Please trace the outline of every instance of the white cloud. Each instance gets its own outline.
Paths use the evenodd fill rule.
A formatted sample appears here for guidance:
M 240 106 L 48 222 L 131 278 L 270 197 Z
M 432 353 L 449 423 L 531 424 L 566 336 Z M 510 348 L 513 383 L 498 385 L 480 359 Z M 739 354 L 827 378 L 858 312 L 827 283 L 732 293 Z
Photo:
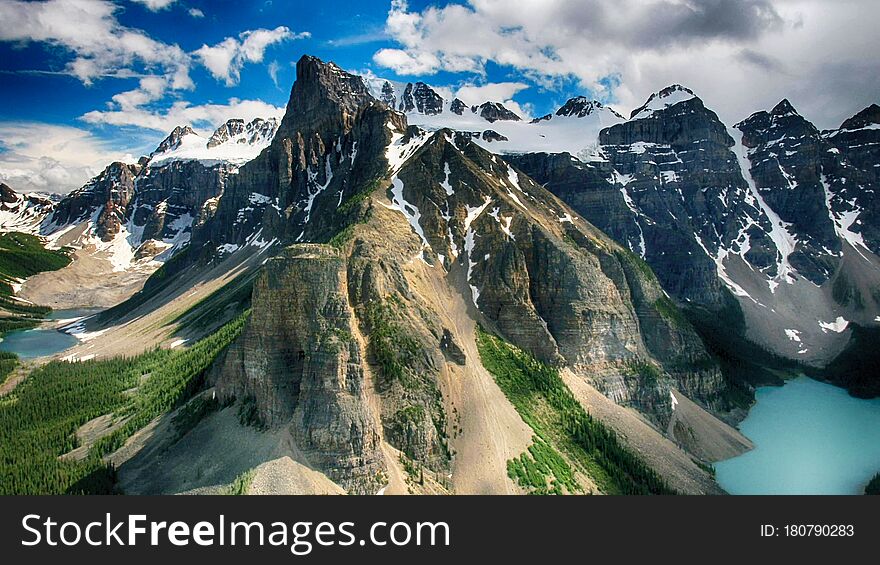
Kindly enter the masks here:
M 880 59 L 868 55 L 880 51 L 880 36 L 873 27 L 880 16 L 880 4 L 874 0 L 622 0 L 519 0 L 514 8 L 507 0 L 473 0 L 411 12 L 405 0 L 393 0 L 386 21 L 386 31 L 399 45 L 376 51 L 373 61 L 400 74 L 428 75 L 443 71 L 484 74 L 488 62 L 511 68 L 530 81 L 550 89 L 573 78 L 585 93 L 611 101 L 622 108 L 636 108 L 653 92 L 676 81 L 691 87 L 730 124 L 758 109 L 769 108 L 785 96 L 821 127 L 831 127 L 877 99 L 880 94 Z
M 165 135 L 178 125 L 189 125 L 210 134 L 218 125 L 232 118 L 238 118 L 249 121 L 255 118 L 281 117 L 284 113 L 284 107 L 277 107 L 259 100 L 241 100 L 232 98 L 225 104 L 214 104 L 192 105 L 185 101 L 177 101 L 169 108 L 162 110 L 154 110 L 138 107 L 105 111 L 90 111 L 80 118 L 87 123 L 94 125 L 131 126 L 153 130 Z
M 430 53 L 422 51 L 417 51 L 412 53 L 399 49 L 384 48 L 376 52 L 373 58 L 376 63 L 384 67 L 389 68 L 402 75 L 427 75 L 436 73 L 441 66 L 440 61 L 436 56 Z
M 166 9 L 176 2 L 176 0 L 131 0 L 137 3 L 141 4 L 151 11 L 155 12 Z
M 530 86 L 522 82 L 501 82 L 499 83 L 488 83 L 480 85 L 468 84 L 462 86 L 457 90 L 456 95 L 460 99 L 470 105 L 480 104 L 487 101 L 505 101 L 509 100 L 520 91 L 527 89 Z
M 192 8 L 188 10 L 188 13 L 191 17 L 196 18 L 204 18 L 205 16 L 204 12 L 200 9 L 196 8 Z
M 280 88 L 278 77 L 279 72 L 281 67 L 278 61 L 274 60 L 267 65 L 267 71 L 274 84 L 276 88 Z
M 108 143 L 96 138 L 89 132 L 78 128 L 34 122 L 1 122 L 0 130 L 0 179 L 19 192 L 42 191 L 65 193 L 82 185 L 112 161 L 121 160 L 131 160 L 131 156 L 110 149 Z
M 288 27 L 280 26 L 272 30 L 266 29 L 249 30 L 241 33 L 238 38 L 228 37 L 221 42 L 212 46 L 204 45 L 193 53 L 216 79 L 224 81 L 228 87 L 237 85 L 240 80 L 240 72 L 246 63 L 257 63 L 262 62 L 266 49 L 270 46 L 286 40 L 306 38 L 311 36 L 308 32 L 294 34 Z
M 187 89 L 193 86 L 189 76 L 190 56 L 176 45 L 170 45 L 153 39 L 140 30 L 120 25 L 115 15 L 119 7 L 112 2 L 101 0 L 51 0 L 40 2 L 27 2 L 16 0 L 3 0 L 0 4 L 0 41 L 27 43 L 38 42 L 65 49 L 75 57 L 67 64 L 67 72 L 88 85 L 101 76 L 115 75 L 138 64 L 148 69 L 160 70 L 171 77 L 170 84 L 174 89 Z

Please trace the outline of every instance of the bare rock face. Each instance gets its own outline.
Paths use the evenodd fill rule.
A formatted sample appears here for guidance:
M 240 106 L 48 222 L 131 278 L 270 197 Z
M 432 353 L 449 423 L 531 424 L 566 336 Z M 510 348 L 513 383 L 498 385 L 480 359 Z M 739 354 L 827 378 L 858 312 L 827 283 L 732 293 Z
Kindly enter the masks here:
M 284 241 L 328 241 L 357 211 L 362 191 L 384 175 L 384 163 L 381 156 L 391 136 L 386 124 L 401 122 L 404 118 L 371 96 L 361 77 L 347 73 L 332 63 L 325 63 L 313 57 L 305 56 L 297 63 L 297 79 L 293 87 L 288 109 L 269 148 L 258 157 L 240 168 L 238 174 L 230 177 L 216 211 L 216 220 L 194 230 L 194 245 L 215 248 L 225 245 L 239 247 L 259 236 L 268 241 L 274 238 Z
M 416 111 L 421 114 L 430 115 L 434 115 L 442 113 L 443 109 L 443 98 L 438 94 L 429 86 L 421 82 L 407 84 L 406 88 L 403 94 L 399 109 L 401 112 L 409 112 Z
M 467 105 L 463 101 L 456 97 L 452 102 L 450 106 L 450 110 L 451 112 L 460 116 L 463 115 L 464 111 L 467 110 Z
M 407 214 L 418 214 L 418 223 L 424 237 L 424 260 L 442 262 L 451 273 L 461 272 L 470 288 L 470 300 L 484 321 L 514 343 L 547 363 L 569 366 L 618 403 L 633 405 L 662 423 L 670 416 L 669 387 L 670 383 L 710 406 L 725 388 L 717 365 L 711 360 L 691 326 L 681 318 L 675 305 L 666 297 L 649 267 L 572 213 L 533 180 L 470 141 L 469 135 L 442 131 L 432 135 L 398 172 L 393 200 Z
M 736 126 L 743 134 L 743 144 L 750 149 L 751 173 L 763 198 L 798 235 L 798 245 L 790 257 L 791 264 L 807 278 L 816 284 L 821 284 L 833 274 L 841 246 L 828 210 L 822 178 L 823 168 L 820 162 L 826 147 L 817 129 L 809 122 L 799 115 L 787 100 L 783 100 L 769 112 L 758 112 Z
M 383 84 L 380 96 L 380 100 L 388 106 L 393 108 L 395 106 L 396 98 L 394 87 L 387 80 Z
M 135 179 L 141 169 L 139 165 L 132 165 L 119 162 L 115 162 L 81 188 L 73 192 L 58 204 L 49 219 L 50 223 L 58 226 L 76 223 L 86 220 L 95 210 L 100 210 L 96 223 L 96 235 L 104 241 L 110 241 L 118 232 L 127 219 L 128 207 L 135 193 Z
M 486 102 L 481 105 L 472 107 L 472 111 L 478 114 L 484 119 L 491 123 L 498 121 L 521 121 L 521 117 L 507 108 L 502 104 L 498 102 Z
M 611 108 L 605 106 L 600 102 L 594 100 L 590 100 L 583 96 L 579 96 L 568 100 L 564 105 L 557 110 L 556 115 L 582 118 L 590 115 L 597 111 L 607 111 L 619 118 L 623 117 Z M 548 115 L 534 121 L 534 123 L 550 118 Z
M 142 241 L 172 239 L 177 236 L 182 226 L 184 230 L 190 231 L 193 221 L 199 219 L 205 211 L 206 203 L 222 195 L 228 178 L 231 174 L 229 165 L 220 164 L 208 167 L 197 161 L 173 161 L 162 165 L 144 169 L 137 179 L 137 197 L 132 203 L 130 213 L 135 226 L 144 226 Z
M 289 247 L 268 263 L 254 286 L 252 318 L 240 339 L 231 346 L 216 378 L 219 393 L 223 398 L 253 399 L 261 421 L 268 426 L 289 426 L 295 440 L 309 461 L 352 492 L 369 493 L 378 490 L 377 478 L 383 469 L 380 439 L 364 388 L 364 353 L 354 336 L 354 314 L 348 303 L 346 264 L 335 249 L 327 246 L 303 244 Z

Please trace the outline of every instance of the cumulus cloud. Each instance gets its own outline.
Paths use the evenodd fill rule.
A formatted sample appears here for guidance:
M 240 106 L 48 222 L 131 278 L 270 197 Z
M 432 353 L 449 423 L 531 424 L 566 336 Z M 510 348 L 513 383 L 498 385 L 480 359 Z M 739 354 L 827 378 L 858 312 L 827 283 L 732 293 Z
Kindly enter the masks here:
M 0 128 L 0 181 L 5 182 L 16 190 L 24 192 L 37 191 L 64 193 L 81 186 L 111 162 L 117 160 L 131 160 L 131 156 L 111 149 L 108 143 L 79 128 L 34 122 L 2 122 Z
M 480 104 L 487 101 L 504 101 L 512 99 L 517 93 L 530 87 L 529 85 L 522 82 L 500 82 L 496 83 L 488 83 L 480 85 L 470 84 L 466 84 L 458 88 L 456 92 L 456 96 L 466 103 L 471 105 Z
M 40 1 L 0 0 L 0 41 L 18 44 L 41 43 L 68 55 L 69 61 L 64 71 L 88 85 L 103 77 L 137 79 L 137 86 L 112 96 L 105 107 L 79 116 L 84 125 L 127 128 L 128 140 L 133 135 L 148 145 L 157 142 L 177 125 L 188 125 L 207 133 L 230 118 L 280 117 L 285 109 L 257 100 L 230 99 L 225 103 L 194 104 L 180 98 L 181 91 L 190 90 L 195 86 L 189 74 L 194 62 L 202 62 L 213 76 L 231 85 L 237 84 L 244 64 L 262 62 L 266 51 L 270 46 L 286 40 L 308 37 L 308 33 L 294 33 L 285 27 L 245 31 L 210 47 L 206 45 L 194 53 L 188 53 L 176 45 L 156 40 L 142 30 L 122 25 L 117 18 L 120 7 L 114 2 L 103 0 L 48 0 Z M 87 130 L 74 127 L 28 122 L 0 122 L 0 179 L 17 189 L 65 192 L 78 187 L 112 161 L 126 157 Z M 167 0 L 136 0 L 151 11 L 163 10 L 175 2 Z M 279 65 L 268 65 L 269 74 L 276 80 Z M 204 17 L 203 12 L 195 8 L 188 10 L 191 17 Z
M 248 121 L 258 117 L 282 117 L 285 109 L 257 100 L 240 100 L 232 97 L 226 104 L 213 104 L 193 105 L 185 101 L 177 101 L 168 108 L 160 110 L 138 107 L 101 111 L 97 110 L 86 113 L 80 118 L 86 123 L 94 125 L 128 126 L 153 130 L 165 135 L 178 125 L 189 125 L 208 134 L 220 124 L 232 118 L 239 118 Z
M 115 75 L 138 64 L 148 69 L 157 69 L 170 76 L 172 87 L 178 89 L 192 88 L 193 84 L 189 76 L 190 56 L 177 45 L 171 45 L 155 40 L 142 31 L 121 25 L 115 15 L 119 8 L 111 2 L 100 0 L 82 0 L 75 2 L 64 0 L 50 0 L 42 2 L 28 2 L 16 0 L 4 0 L 0 5 L 0 41 L 23 43 L 38 42 L 61 48 L 71 53 L 73 58 L 66 67 L 67 72 L 88 85 L 101 76 Z
M 444 6 L 413 10 L 405 0 L 393 0 L 386 21 L 386 32 L 397 44 L 374 52 L 374 63 L 403 75 L 429 75 L 442 71 L 484 74 L 488 62 L 513 69 L 530 82 L 552 90 L 574 80 L 583 92 L 626 108 L 637 107 L 653 92 L 675 81 L 690 85 L 728 121 L 741 119 L 755 110 L 771 106 L 784 97 L 791 97 L 823 125 L 833 125 L 878 97 L 880 62 L 869 54 L 880 50 L 880 37 L 872 28 L 880 14 L 880 3 L 873 0 L 824 1 L 820 0 L 519 0 L 514 7 L 506 0 L 463 0 Z M 828 106 L 829 98 L 847 97 L 848 103 Z M 841 77 L 850 70 L 861 76 Z
M 188 13 L 191 17 L 196 18 L 204 18 L 205 16 L 204 12 L 200 9 L 196 8 L 192 8 L 188 10 Z
M 257 63 L 262 62 L 266 49 L 272 45 L 286 40 L 306 38 L 310 37 L 309 32 L 295 33 L 285 26 L 280 26 L 272 30 L 266 29 L 251 30 L 243 32 L 237 37 L 228 37 L 221 42 L 212 46 L 204 45 L 193 53 L 216 79 L 224 81 L 227 86 L 233 86 L 238 84 L 240 80 L 240 72 L 246 63 Z
M 148 10 L 155 12 L 166 9 L 176 2 L 176 0 L 131 0 L 137 3 L 144 5 Z

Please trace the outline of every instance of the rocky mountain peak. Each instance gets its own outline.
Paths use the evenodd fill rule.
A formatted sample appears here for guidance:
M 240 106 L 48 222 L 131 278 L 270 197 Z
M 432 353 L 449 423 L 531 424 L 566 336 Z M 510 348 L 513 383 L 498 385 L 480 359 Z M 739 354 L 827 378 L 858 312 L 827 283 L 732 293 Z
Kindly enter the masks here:
M 347 129 L 358 110 L 376 102 L 362 78 L 347 72 L 332 62 L 325 62 L 313 56 L 303 55 L 296 64 L 296 80 L 293 86 L 286 113 L 279 129 L 281 138 L 290 137 L 297 131 L 301 132 L 330 130 Z
M 589 99 L 583 96 L 579 96 L 569 99 L 556 113 L 557 116 L 566 116 L 585 117 L 597 111 L 607 111 L 618 117 L 622 118 L 622 116 L 612 109 L 605 106 L 600 102 Z
M 237 144 L 252 145 L 270 141 L 278 127 L 278 120 L 274 118 L 265 119 L 257 118 L 246 124 L 243 119 L 230 119 L 215 131 L 207 143 L 207 148 L 210 149 L 229 142 Z
M 776 139 L 784 135 L 793 139 L 805 136 L 818 137 L 819 133 L 813 124 L 801 116 L 787 99 L 783 99 L 771 110 L 757 112 L 735 126 L 744 133 L 743 142 L 747 147 L 753 147 L 759 143 L 765 143 L 771 140 Z
M 852 117 L 843 122 L 840 129 L 845 130 L 855 130 L 864 128 L 872 125 L 876 125 L 880 124 L 880 107 L 876 104 L 872 104 Z
M 481 105 L 472 107 L 472 112 L 478 114 L 484 119 L 491 123 L 498 121 L 522 121 L 519 116 L 507 108 L 500 102 L 486 102 Z
M 381 89 L 380 100 L 387 105 L 392 108 L 395 106 L 396 98 L 394 88 L 390 82 L 386 81 L 383 84 Z
M 191 127 L 187 125 L 188 126 L 178 126 L 160 143 L 155 151 L 150 155 L 152 156 L 172 151 L 179 148 L 184 137 L 188 135 L 197 135 Z
M 221 144 L 233 137 L 241 135 L 245 130 L 245 123 L 243 119 L 231 119 L 219 127 L 212 135 L 208 142 L 208 147 L 213 147 Z
M 788 99 L 783 99 L 770 111 L 771 115 L 779 117 L 785 117 L 797 115 L 797 112 L 789 101 Z
M 16 192 L 10 187 L 7 184 L 0 182 L 0 202 L 10 203 L 17 202 L 18 196 Z
M 423 82 L 408 83 L 402 97 L 399 110 L 405 112 L 411 112 L 414 110 L 421 114 L 430 115 L 436 115 L 442 113 L 443 109 L 443 98 L 434 90 L 428 85 Z
M 452 102 L 450 106 L 450 111 L 455 114 L 461 116 L 467 108 L 467 105 L 463 101 L 456 97 Z
M 653 112 L 663 110 L 685 101 L 697 98 L 694 92 L 690 89 L 678 84 L 673 84 L 651 95 L 643 106 L 639 107 L 631 113 L 630 119 L 641 118 L 651 115 Z

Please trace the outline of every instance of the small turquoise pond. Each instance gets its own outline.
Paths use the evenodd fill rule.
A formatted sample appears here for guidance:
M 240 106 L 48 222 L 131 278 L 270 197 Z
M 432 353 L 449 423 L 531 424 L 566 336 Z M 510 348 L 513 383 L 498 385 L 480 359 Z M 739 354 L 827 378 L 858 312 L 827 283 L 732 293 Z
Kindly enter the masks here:
M 756 402 L 739 429 L 756 445 L 754 450 L 715 465 L 719 484 L 731 494 L 862 494 L 866 483 L 880 470 L 880 399 L 865 400 L 852 397 L 843 389 L 805 377 L 790 380 L 783 387 L 762 387 L 757 390 Z

